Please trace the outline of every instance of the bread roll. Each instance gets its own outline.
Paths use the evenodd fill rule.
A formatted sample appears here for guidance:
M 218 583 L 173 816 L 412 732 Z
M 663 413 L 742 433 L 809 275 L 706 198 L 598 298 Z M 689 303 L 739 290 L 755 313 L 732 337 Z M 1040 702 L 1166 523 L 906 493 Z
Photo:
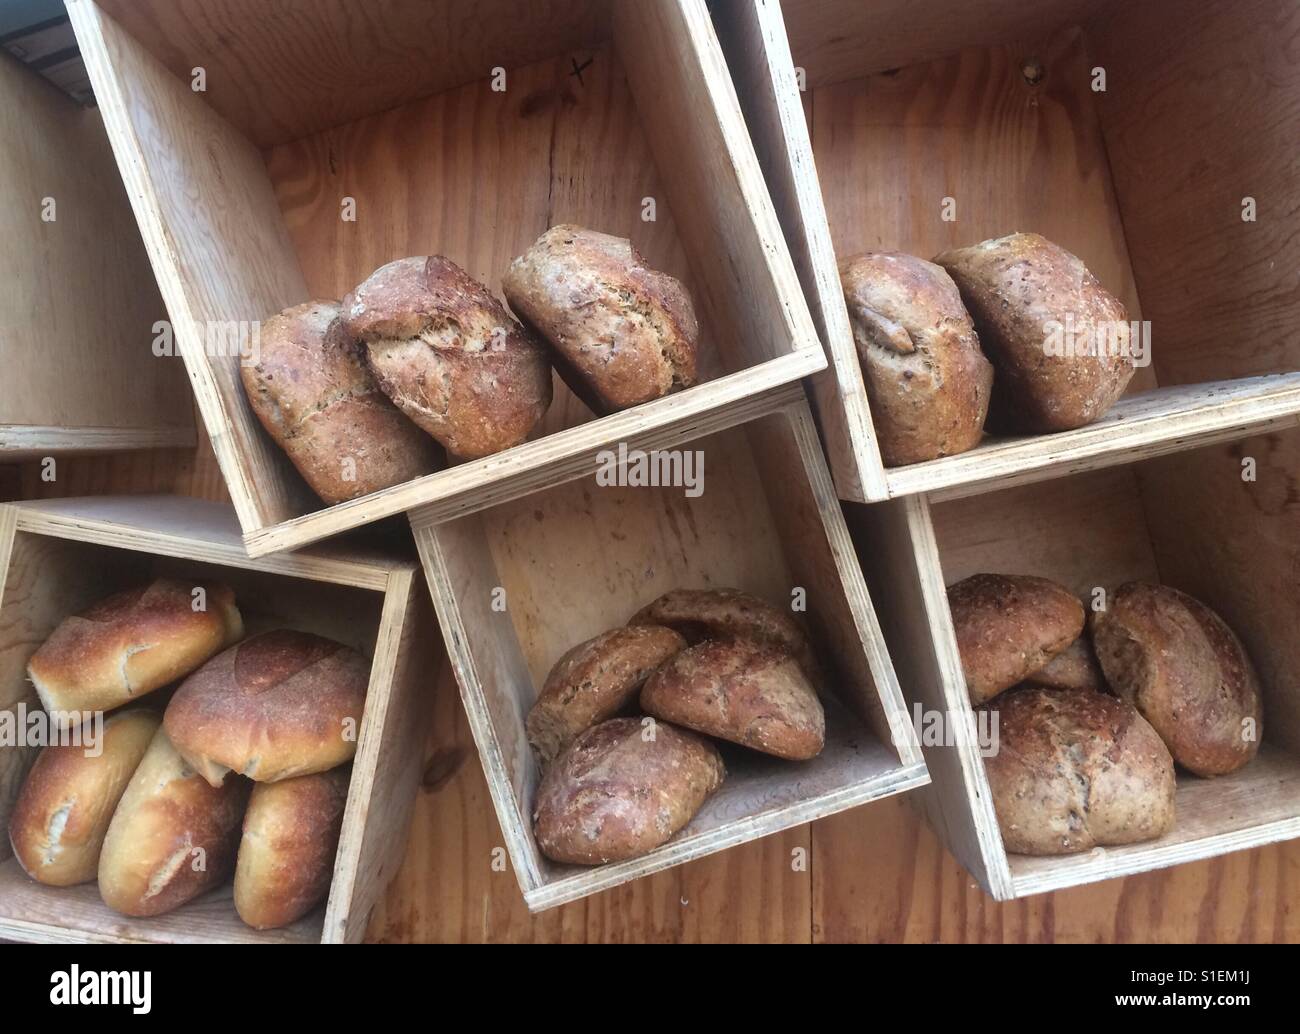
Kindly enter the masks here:
M 1038 671 L 1079 637 L 1085 623 L 1081 601 L 1062 586 L 1043 578 L 1022 575 L 976 574 L 948 588 L 948 600 L 970 701 L 976 707 Z
M 98 868 L 99 890 L 106 905 L 122 914 L 141 917 L 155 916 L 170 911 L 225 881 L 234 863 L 240 824 L 251 784 L 236 778 L 215 789 L 182 761 L 163 729 L 158 729 L 122 796 L 105 837 Z
M 997 751 L 985 761 L 995 811 L 1007 852 L 1034 855 L 1060 855 L 1150 840 L 1168 833 L 1174 825 L 1175 775 L 1172 757 L 1157 734 L 1132 706 L 1109 695 L 1085 690 L 1054 690 L 1029 685 L 1004 694 L 987 707 L 998 712 Z
M 448 259 L 435 256 L 400 259 L 380 268 L 343 300 L 343 316 L 348 333 L 366 343 L 369 364 L 381 387 L 403 413 L 460 458 L 473 460 L 521 444 L 544 415 L 552 399 L 551 370 L 544 345 L 511 317 L 493 293 Z
M 1047 688 L 1064 689 L 1083 689 L 1104 693 L 1108 687 L 1087 635 L 1079 636 L 1071 645 L 1051 659 L 1046 665 L 1029 675 L 1025 680 Z
M 672 628 L 692 644 L 715 638 L 741 637 L 777 646 L 794 655 L 811 681 L 818 685 L 821 681 L 820 669 L 803 629 L 793 616 L 756 596 L 736 589 L 724 588 L 704 590 L 678 589 L 664 594 L 635 613 L 628 625 L 656 624 Z
M 677 279 L 650 268 L 629 240 L 569 225 L 557 225 L 548 230 L 521 256 L 512 261 L 503 281 L 503 291 L 512 309 L 547 340 L 557 354 L 557 368 L 572 390 L 598 412 L 628 408 L 695 384 L 698 326 L 689 294 Z
M 29 660 L 27 670 L 44 706 L 57 723 L 60 711 L 110 710 L 164 686 L 189 673 L 220 650 L 243 637 L 243 623 L 230 588 L 208 581 L 184 582 L 173 579 L 157 580 L 110 596 L 76 616 L 65 619 Z M 205 610 L 195 611 L 193 589 L 202 588 L 207 596 Z
M 993 368 L 985 357 L 955 284 L 943 268 L 911 255 L 889 252 L 864 254 L 841 263 L 840 276 L 877 437 L 887 467 L 920 462 L 967 451 L 981 442 L 993 379 Z
M 641 707 L 649 715 L 766 753 L 791 760 L 807 760 L 819 754 L 825 742 L 825 717 L 821 703 L 793 656 L 779 647 L 744 639 L 707 641 L 683 651 L 661 666 L 648 680 L 641 694 Z
M 534 816 L 535 834 L 540 851 L 554 861 L 576 864 L 597 864 L 637 857 L 663 844 L 685 827 L 725 778 L 725 767 L 716 749 L 701 737 L 660 722 L 646 728 L 638 718 L 614 718 L 584 731 L 547 769 L 538 790 Z
M 934 260 L 950 273 L 972 318 L 982 346 L 997 370 L 992 403 L 994 423 L 1010 431 L 1045 433 L 1078 428 L 1098 420 L 1122 396 L 1134 373 L 1127 312 L 1122 304 L 1101 286 L 1078 258 L 1037 234 L 1019 233 L 944 253 Z
M 14 855 L 26 873 L 39 882 L 53 886 L 70 886 L 95 879 L 103 841 L 116 806 L 160 723 L 161 715 L 147 709 L 120 710 L 106 718 L 97 756 L 88 755 L 86 746 L 56 745 L 44 747 L 27 776 L 9 818 L 9 836 Z
M 239 368 L 252 410 L 315 492 L 328 504 L 335 504 L 417 478 L 438 468 L 440 458 L 434 441 L 406 418 L 382 392 L 366 363 L 365 348 L 344 329 L 337 301 L 314 301 L 294 306 L 262 322 L 257 363 Z
M 254 785 L 244 819 L 234 881 L 234 903 L 243 922 L 260 931 L 287 926 L 311 911 L 329 892 L 348 791 L 350 767 L 339 767 L 326 772 Z
M 371 666 L 362 655 L 342 644 L 309 633 L 279 629 L 256 636 L 220 654 L 182 684 L 167 707 L 163 723 L 177 750 L 212 786 L 220 786 L 230 770 L 258 781 L 271 781 L 324 771 L 351 760 L 355 753 Z
M 582 730 L 617 714 L 633 701 L 646 679 L 654 669 L 686 646 L 685 640 L 673 630 L 660 626 L 646 625 L 613 629 L 576 646 L 564 654 L 551 671 L 526 721 L 528 739 L 544 763 L 550 763 Z
M 1111 594 L 1106 609 L 1092 615 L 1092 635 L 1107 680 L 1118 695 L 1136 706 L 1162 737 L 1179 765 L 1200 776 L 1222 775 L 1239 769 L 1255 756 L 1262 734 L 1262 700 L 1257 676 L 1241 642 L 1219 616 L 1194 598 L 1166 586 L 1132 582 L 1121 586 Z

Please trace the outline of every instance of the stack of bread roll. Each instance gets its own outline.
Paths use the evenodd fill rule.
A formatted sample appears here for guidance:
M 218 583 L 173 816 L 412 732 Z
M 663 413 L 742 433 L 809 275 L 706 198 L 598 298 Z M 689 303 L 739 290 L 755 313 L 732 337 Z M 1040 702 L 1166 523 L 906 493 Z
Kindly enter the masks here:
M 1022 575 L 976 574 L 948 588 L 948 599 L 970 703 L 998 714 L 997 740 L 985 766 L 1004 843 L 1013 854 L 1056 855 L 1150 840 L 1168 833 L 1174 826 L 1175 764 L 1195 776 L 1210 777 L 1236 772 L 1256 755 L 1262 732 L 1261 695 L 1257 676 L 1240 640 L 1217 614 L 1195 599 L 1166 585 L 1126 582 L 1101 598 L 1086 624 L 1083 603 L 1068 589 L 1044 578 Z
M 651 269 L 629 240 L 570 225 L 553 226 L 508 267 L 503 287 L 516 320 L 486 286 L 443 256 L 402 258 L 376 270 L 340 303 L 321 299 L 291 307 L 263 322 L 255 361 L 240 368 L 246 394 L 259 420 L 325 504 L 338 504 L 433 472 L 440 464 L 438 445 L 458 459 L 481 458 L 524 443 L 552 403 L 552 363 L 573 392 L 599 414 L 629 408 L 695 384 L 698 324 L 685 286 L 668 274 Z
M 107 712 L 100 752 L 69 744 L 45 746 L 29 772 L 10 817 L 9 833 L 14 855 L 30 877 L 51 886 L 67 886 L 96 880 L 104 903 L 122 914 L 145 917 L 166 913 L 225 882 L 234 870 L 234 903 L 242 920 L 259 930 L 288 925 L 314 909 L 328 892 L 369 676 L 369 662 L 342 644 L 304 632 L 277 629 L 247 638 L 233 592 L 225 585 L 160 579 L 110 597 L 61 623 L 29 660 L 28 674 L 53 721 L 89 720 L 97 712 Z M 163 712 L 148 706 L 180 679 Z
M 1084 426 L 1102 417 L 1123 394 L 1134 373 L 1126 309 L 1071 253 L 1035 233 L 1018 233 L 940 254 L 933 262 L 898 252 L 872 252 L 849 258 L 840 265 L 841 282 L 883 460 L 887 466 L 911 464 L 965 452 L 979 444 L 985 428 L 1001 433 L 1050 433 Z M 1068 327 L 1071 342 L 1084 347 L 1056 348 Z
M 753 595 L 732 589 L 670 591 L 636 613 L 627 624 L 571 648 L 553 667 L 526 721 L 527 735 L 544 769 L 534 808 L 534 831 L 540 851 L 555 862 L 598 864 L 640 856 L 667 842 L 685 827 L 726 778 L 725 764 L 710 737 L 790 761 L 809 760 L 822 752 L 826 720 L 816 687 L 822 679 L 805 633 L 793 617 Z

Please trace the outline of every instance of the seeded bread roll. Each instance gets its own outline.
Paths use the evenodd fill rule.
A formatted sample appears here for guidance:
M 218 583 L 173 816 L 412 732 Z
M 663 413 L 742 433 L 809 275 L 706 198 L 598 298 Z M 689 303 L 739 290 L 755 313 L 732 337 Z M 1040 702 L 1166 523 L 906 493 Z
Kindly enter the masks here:
M 262 323 L 257 363 L 239 368 L 248 398 L 259 420 L 321 499 L 330 505 L 415 479 L 438 468 L 440 459 L 436 445 L 386 398 L 366 364 L 365 348 L 345 330 L 337 301 L 314 301 L 291 307 Z
M 556 862 L 592 865 L 638 857 L 665 843 L 689 823 L 709 796 L 721 785 L 726 773 L 720 754 L 707 740 L 691 732 L 658 722 L 647 730 L 639 718 L 614 718 L 584 731 L 547 769 L 538 790 L 534 815 L 535 834 L 540 852 Z
M 646 267 L 644 259 L 628 240 L 570 225 L 557 225 L 548 230 L 521 256 L 513 261 L 503 281 L 503 291 L 512 309 L 547 340 L 557 354 L 557 368 L 572 390 L 598 412 L 625 409 L 695 384 L 698 326 L 690 297 L 683 285 L 670 275 Z
M 1085 624 L 1082 602 L 1065 588 L 1044 578 L 1020 575 L 976 574 L 948 588 L 948 600 L 970 700 L 976 707 L 1037 672 L 1078 638 Z
M 1262 701 L 1257 675 L 1239 639 L 1217 614 L 1190 596 L 1169 587 L 1134 582 L 1122 585 L 1111 594 L 1106 609 L 1092 615 L 1092 631 L 1097 654 L 1108 681 L 1118 695 L 1136 706 L 1167 744 L 1176 762 L 1199 776 L 1214 776 L 1234 772 L 1255 757 L 1262 734 Z
M 935 259 L 955 280 L 985 350 L 996 370 L 991 419 L 1001 429 L 1031 433 L 1047 433 L 1080 427 L 1098 420 L 1122 396 L 1135 371 L 1130 352 L 1130 332 L 1125 307 L 1100 284 L 1077 257 L 1037 234 L 1018 233 L 944 253 Z
M 246 780 L 233 779 L 216 789 L 191 769 L 174 749 L 163 729 L 158 729 L 122 796 L 105 837 L 98 868 L 99 890 L 106 905 L 122 914 L 140 917 L 155 916 L 171 911 L 225 881 L 234 863 L 241 821 L 251 785 Z
M 494 295 L 457 265 L 442 256 L 403 258 L 380 268 L 343 300 L 343 319 L 348 333 L 366 344 L 369 364 L 382 389 L 404 414 L 445 446 L 456 458 L 471 459 L 490 455 L 522 443 L 544 415 L 552 399 L 551 369 L 543 344 L 511 317 Z
M 231 770 L 257 781 L 273 781 L 327 770 L 351 760 L 356 750 L 370 670 L 368 659 L 345 645 L 309 633 L 279 629 L 255 636 L 219 655 L 180 685 L 163 716 L 165 729 L 179 752 L 212 786 L 220 786 Z
M 543 763 L 549 763 L 583 730 L 617 714 L 633 701 L 648 676 L 661 664 L 686 646 L 685 640 L 673 630 L 660 626 L 648 625 L 613 629 L 576 646 L 563 655 L 551 671 L 527 719 L 527 736 Z
M 171 579 L 157 580 L 110 596 L 77 615 L 64 620 L 29 660 L 27 670 L 44 706 L 56 724 L 65 724 L 58 712 L 110 710 L 160 688 L 193 671 L 223 648 L 243 637 L 243 625 L 232 591 L 225 585 L 204 581 L 190 583 Z M 193 589 L 204 589 L 205 609 L 196 611 Z
M 1064 689 L 1084 689 L 1104 693 L 1108 687 L 1088 637 L 1085 633 L 1079 636 L 1071 645 L 1051 659 L 1047 664 L 1027 677 L 1026 681 L 1049 688 Z
M 261 930 L 285 927 L 310 912 L 328 895 L 349 786 L 351 767 L 345 766 L 325 772 L 268 783 L 258 783 L 253 787 L 244 819 L 234 881 L 234 902 L 238 915 L 249 926 Z
M 711 640 L 685 650 L 666 662 L 650 677 L 641 693 L 641 708 L 649 715 L 766 753 L 791 760 L 807 760 L 822 752 L 825 735 L 825 715 L 819 699 L 792 655 L 779 647 L 744 639 Z
M 1173 761 L 1161 738 L 1132 705 L 1109 695 L 1085 690 L 1054 690 L 1030 685 L 1007 692 L 987 707 L 998 714 L 997 751 L 985 761 L 993 802 L 1007 852 L 1034 855 L 1061 855 L 1154 839 L 1169 832 L 1174 825 L 1175 777 Z
M 872 415 L 873 426 L 887 467 L 920 462 L 968 451 L 981 441 L 993 380 L 993 368 L 983 354 L 973 326 L 955 285 L 944 268 L 911 255 L 888 252 L 864 254 L 841 263 L 840 276 Z
M 92 748 L 88 745 L 48 745 L 41 752 L 27 776 L 9 818 L 9 836 L 14 855 L 25 872 L 36 881 L 53 886 L 70 886 L 96 879 L 100 852 L 114 810 L 160 723 L 161 715 L 145 708 L 118 711 L 104 719 L 101 740 Z

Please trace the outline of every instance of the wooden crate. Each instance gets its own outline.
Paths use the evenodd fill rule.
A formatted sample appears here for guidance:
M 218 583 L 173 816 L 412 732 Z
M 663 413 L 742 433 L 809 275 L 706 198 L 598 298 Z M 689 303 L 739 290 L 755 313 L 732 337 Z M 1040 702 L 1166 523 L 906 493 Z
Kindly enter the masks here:
M 900 723 L 902 701 L 802 392 L 792 385 L 776 409 L 750 422 L 681 446 L 704 454 L 704 491 L 689 498 L 681 487 L 614 487 L 586 478 L 448 521 L 416 510 L 410 517 L 513 868 L 529 908 L 537 912 L 690 860 L 927 782 L 917 746 L 906 736 L 895 746 L 889 731 Z M 828 744 L 819 758 L 796 764 L 738 749 L 727 752 L 728 779 L 687 828 L 667 844 L 637 859 L 595 867 L 561 866 L 542 858 L 532 836 L 531 812 L 540 771 L 525 737 L 524 720 L 550 667 L 568 648 L 628 619 L 637 609 L 671 588 L 742 587 L 778 604 L 806 589 L 807 622 L 819 654 L 834 674 L 826 687 Z
M 1125 462 L 1298 423 L 1300 389 L 1295 342 L 1297 207 L 1300 179 L 1294 156 L 1300 85 L 1292 45 L 1300 16 L 1291 0 L 1151 0 L 1147 2 L 964 0 L 715 0 L 713 13 L 795 262 L 830 356 L 830 369 L 815 380 L 817 410 L 839 494 L 846 500 L 871 501 L 928 491 L 951 496 Z M 868 250 L 898 250 L 923 256 L 1019 230 L 1040 232 L 1077 254 L 1151 331 L 1154 365 L 1138 371 L 1125 398 L 1102 420 L 1085 428 L 1046 436 L 990 437 L 970 453 L 887 470 L 881 463 L 835 261 Z M 1257 220 L 1242 219 L 1247 197 L 1257 203 Z M 956 221 L 944 221 L 945 198 L 956 202 Z M 1100 69 L 1106 76 L 1104 93 L 1093 90 Z
M 245 926 L 235 913 L 229 883 L 166 915 L 149 919 L 126 918 L 105 907 L 93 882 L 70 888 L 45 887 L 27 878 L 12 855 L 7 837 L 0 846 L 0 937 L 36 941 L 133 941 L 350 942 L 362 939 L 368 916 L 402 860 L 407 825 L 421 775 L 423 745 L 432 708 L 431 689 L 444 658 L 431 629 L 432 615 L 415 563 L 370 549 L 330 546 L 254 561 L 245 555 L 236 518 L 228 506 L 182 497 L 136 496 L 47 500 L 0 506 L 0 689 L 5 709 L 41 707 L 24 671 L 29 657 L 64 617 L 127 585 L 161 574 L 217 578 L 233 586 L 249 632 L 292 626 L 343 641 L 372 658 L 371 674 L 328 904 L 285 929 L 259 932 Z M 37 747 L 0 746 L 0 820 L 5 823 Z
M 5 201 L 0 217 L 0 319 L 0 464 L 76 453 L 193 446 L 195 439 L 191 397 L 179 358 L 154 356 L 155 323 L 167 318 L 97 110 L 83 108 L 49 83 L 5 54 L 0 56 L 0 183 L 4 183 Z
M 557 0 L 536 4 L 390 0 L 364 5 L 334 0 L 294 6 L 249 0 L 70 0 L 69 10 L 224 477 L 253 556 L 288 549 L 419 505 L 445 516 L 596 470 L 595 453 L 611 442 L 658 446 L 742 421 L 764 395 L 826 365 L 703 1 Z M 444 253 L 497 291 L 509 262 L 550 225 L 569 221 L 632 238 L 652 264 L 682 277 L 692 290 L 702 320 L 701 386 L 598 420 L 559 383 L 552 408 L 531 442 L 345 503 L 324 509 L 252 414 L 239 381 L 238 358 L 206 343 L 213 329 L 261 319 L 310 297 L 340 297 L 384 262 L 411 255 Z M 195 91 L 195 69 L 202 69 L 206 90 Z M 355 220 L 344 219 L 346 199 L 355 205 Z

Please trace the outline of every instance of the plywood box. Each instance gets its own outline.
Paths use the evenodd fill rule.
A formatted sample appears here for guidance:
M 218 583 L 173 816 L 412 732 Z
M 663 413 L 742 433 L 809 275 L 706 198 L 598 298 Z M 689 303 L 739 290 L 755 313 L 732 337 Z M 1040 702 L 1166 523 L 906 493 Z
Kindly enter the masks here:
M 610 443 L 663 444 L 742 421 L 768 393 L 826 366 L 703 0 L 650 3 L 561 0 L 532 4 L 389 0 L 367 5 L 332 0 L 293 6 L 237 0 L 71 0 L 71 15 L 208 430 L 252 555 L 287 549 L 420 505 L 448 516 L 596 470 L 595 454 Z M 212 328 L 246 327 L 311 297 L 339 298 L 385 262 L 413 255 L 444 254 L 496 291 L 508 264 L 548 227 L 566 221 L 631 238 L 652 264 L 686 280 L 700 315 L 703 384 L 599 420 L 558 382 L 552 408 L 531 441 L 496 455 L 468 462 L 325 509 L 258 423 L 239 383 L 240 356 L 213 343 Z
M 236 941 L 250 942 L 357 941 L 364 935 L 367 917 L 402 860 L 409 817 L 421 775 L 423 745 L 432 708 L 431 689 L 444 662 L 416 563 L 361 547 L 320 547 L 281 557 L 251 560 L 244 553 L 237 522 L 229 506 L 179 497 L 131 496 L 49 500 L 0 506 L 0 692 L 4 709 L 38 709 L 41 702 L 25 676 L 28 659 L 61 620 L 117 590 L 159 575 L 217 578 L 234 588 L 249 633 L 290 626 L 346 643 L 371 658 L 371 674 L 330 892 L 326 904 L 287 928 L 258 932 L 244 925 L 235 912 L 229 883 L 166 915 L 149 919 L 125 918 L 103 905 L 94 882 L 70 888 L 47 887 L 30 880 L 13 857 L 6 837 L 0 848 L 0 937 L 23 940 L 131 942 Z M 5 823 L 38 747 L 0 746 L 0 819 Z

